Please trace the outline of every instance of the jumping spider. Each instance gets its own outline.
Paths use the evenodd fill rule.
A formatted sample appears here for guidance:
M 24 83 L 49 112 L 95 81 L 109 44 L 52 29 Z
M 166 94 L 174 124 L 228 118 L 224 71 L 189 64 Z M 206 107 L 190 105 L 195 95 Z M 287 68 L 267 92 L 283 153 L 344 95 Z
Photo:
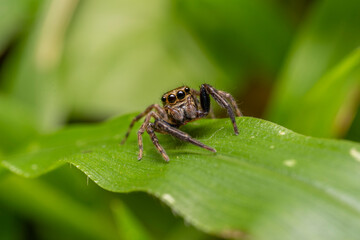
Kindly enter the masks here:
M 210 94 L 221 107 L 226 109 L 229 116 L 232 122 L 235 134 L 239 134 L 235 120 L 235 116 L 243 116 L 234 99 L 230 94 L 223 91 L 217 90 L 209 84 L 202 84 L 199 91 L 190 88 L 186 86 L 180 87 L 170 91 L 164 94 L 161 99 L 163 103 L 163 107 L 157 104 L 150 105 L 145 111 L 138 115 L 133 119 L 125 136 L 121 143 L 122 145 L 126 141 L 135 122 L 146 116 L 144 123 L 141 126 L 137 134 L 138 138 L 139 151 L 138 160 L 141 160 L 143 155 L 143 145 L 142 134 L 146 131 L 150 136 L 153 143 L 166 162 L 168 162 L 169 158 L 164 149 L 159 143 L 157 136 L 154 134 L 157 132 L 165 134 L 169 134 L 175 137 L 216 153 L 216 150 L 196 140 L 186 133 L 178 129 L 181 126 L 191 121 L 206 117 L 210 111 Z M 150 122 L 151 118 L 155 118 L 155 122 Z

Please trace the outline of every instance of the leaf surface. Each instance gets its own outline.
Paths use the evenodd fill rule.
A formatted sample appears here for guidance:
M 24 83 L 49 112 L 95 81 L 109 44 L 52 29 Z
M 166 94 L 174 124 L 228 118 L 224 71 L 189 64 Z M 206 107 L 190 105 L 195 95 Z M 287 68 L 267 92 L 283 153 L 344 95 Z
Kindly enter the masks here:
M 135 129 L 125 145 L 118 145 L 134 115 L 125 115 L 97 125 L 70 127 L 50 135 L 44 136 L 33 142 L 16 154 L 5 158 L 2 163 L 12 171 L 24 176 L 33 177 L 38 176 L 66 162 L 72 163 L 100 186 L 110 191 L 120 192 L 145 191 L 161 199 L 188 222 L 207 232 L 230 238 L 250 237 L 256 239 L 320 239 L 355 239 L 360 233 L 360 186 L 357 181 L 360 173 L 360 145 L 352 142 L 320 139 L 302 136 L 277 125 L 263 120 L 245 117 L 236 119 L 241 133 L 235 137 L 230 121 L 226 119 L 217 119 L 201 120 L 187 125 L 182 129 L 209 146 L 216 148 L 216 154 L 207 151 L 164 135 L 158 134 L 160 143 L 164 146 L 171 159 L 170 163 L 165 163 L 152 145 L 148 137 L 144 135 L 144 146 L 145 154 L 142 161 L 137 161 L 138 150 Z

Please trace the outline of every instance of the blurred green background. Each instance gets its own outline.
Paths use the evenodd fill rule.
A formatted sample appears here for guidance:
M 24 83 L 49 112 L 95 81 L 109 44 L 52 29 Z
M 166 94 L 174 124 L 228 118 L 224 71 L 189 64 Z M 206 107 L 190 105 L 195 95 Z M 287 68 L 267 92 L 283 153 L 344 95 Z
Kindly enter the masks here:
M 38 135 L 54 131 L 66 125 L 101 121 L 116 115 L 141 111 L 152 103 L 160 103 L 160 97 L 166 91 L 185 84 L 197 89 L 201 83 L 209 83 L 219 89 L 230 92 L 237 100 L 245 115 L 264 118 L 303 134 L 319 137 L 344 138 L 360 142 L 360 50 L 360 1 L 356 0 L 226 0 L 173 0 L 135 1 L 113 0 L 100 1 L 60 0 L 0 0 L 0 159 Z M 190 226 L 156 199 L 143 193 L 115 194 L 102 190 L 74 167 L 67 165 L 37 179 L 22 179 L 0 166 L 0 239 L 215 239 Z M 223 111 L 216 109 L 218 116 L 225 116 Z

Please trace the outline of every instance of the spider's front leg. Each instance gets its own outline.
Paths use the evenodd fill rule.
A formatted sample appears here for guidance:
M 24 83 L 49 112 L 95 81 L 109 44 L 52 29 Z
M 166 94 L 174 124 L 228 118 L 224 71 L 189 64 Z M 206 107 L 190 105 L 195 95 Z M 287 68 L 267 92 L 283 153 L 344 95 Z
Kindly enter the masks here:
M 169 158 L 165 150 L 159 143 L 157 136 L 155 135 L 155 131 L 162 133 L 169 134 L 184 141 L 189 142 L 195 145 L 216 153 L 216 150 L 202 143 L 197 140 L 192 138 L 191 136 L 184 132 L 176 128 L 172 127 L 167 123 L 163 120 L 162 120 L 158 114 L 154 112 L 150 112 L 146 117 L 145 121 L 140 128 L 138 132 L 138 137 L 139 151 L 138 160 L 141 160 L 143 155 L 143 142 L 142 135 L 146 130 L 149 135 L 153 143 L 166 162 L 168 162 Z M 151 118 L 155 118 L 155 122 L 153 123 L 150 122 Z
M 138 160 L 141 160 L 143 155 L 143 142 L 142 135 L 145 131 L 146 130 L 150 137 L 153 143 L 166 162 L 168 162 L 169 158 L 165 151 L 165 149 L 160 145 L 157 137 L 155 133 L 154 123 L 151 123 L 150 121 L 152 117 L 155 119 L 155 122 L 160 121 L 162 121 L 160 117 L 157 113 L 153 112 L 150 112 L 146 117 L 144 122 L 141 126 L 138 132 L 138 139 L 139 151 Z
M 235 134 L 238 135 L 239 133 L 236 123 L 235 118 L 235 114 L 238 116 L 242 116 L 241 112 L 237 106 L 235 101 L 233 97 L 228 93 L 221 91 L 216 90 L 215 88 L 208 84 L 202 84 L 200 90 L 200 97 L 201 105 L 202 109 L 206 112 L 208 112 L 210 108 L 210 100 L 209 93 L 221 107 L 226 109 L 230 118 L 232 122 Z M 227 100 L 228 99 L 230 100 L 231 106 Z M 234 110 L 235 108 L 235 112 L 234 114 Z
M 235 110 L 236 116 L 240 116 L 239 117 L 243 116 L 243 115 L 239 108 L 238 107 L 236 102 L 232 95 L 226 92 L 219 90 L 218 89 L 218 93 L 222 96 L 229 100 L 232 106 Z
M 132 121 L 125 136 L 121 142 L 121 144 L 124 144 L 128 137 L 135 123 L 141 119 L 143 117 L 154 109 L 155 109 L 166 121 L 167 117 L 166 113 L 163 108 L 159 107 L 161 106 L 157 104 L 153 104 L 151 105 L 145 109 L 145 111 L 136 116 Z

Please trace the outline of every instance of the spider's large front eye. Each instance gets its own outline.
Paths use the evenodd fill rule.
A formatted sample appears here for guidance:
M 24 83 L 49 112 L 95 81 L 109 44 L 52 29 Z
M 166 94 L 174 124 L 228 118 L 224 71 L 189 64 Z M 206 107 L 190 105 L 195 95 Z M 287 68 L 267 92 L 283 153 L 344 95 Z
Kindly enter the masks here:
M 174 94 L 170 94 L 168 97 L 169 104 L 170 103 L 174 103 L 176 100 L 176 96 Z
M 164 95 L 161 99 L 161 101 L 165 103 L 166 101 L 166 97 Z
M 177 98 L 179 99 L 183 99 L 185 97 L 185 93 L 184 92 L 180 90 L 180 91 L 177 92 Z

